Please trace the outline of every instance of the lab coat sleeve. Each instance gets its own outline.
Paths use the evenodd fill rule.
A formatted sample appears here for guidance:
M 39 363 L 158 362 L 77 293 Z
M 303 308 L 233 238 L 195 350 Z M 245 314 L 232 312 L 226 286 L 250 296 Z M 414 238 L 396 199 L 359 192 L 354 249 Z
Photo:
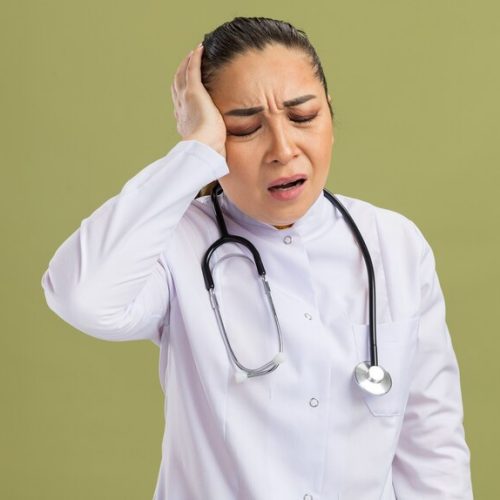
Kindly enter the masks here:
M 416 356 L 412 369 L 413 376 L 407 405 L 393 464 L 393 484 L 397 499 L 454 500 L 469 500 L 473 498 L 470 474 L 470 453 L 465 440 L 459 369 L 445 318 L 445 302 L 435 267 L 435 260 L 432 250 L 420 231 L 414 226 L 422 243 L 422 254 L 420 264 L 421 315 Z
M 209 146 L 196 140 L 185 140 L 178 143 L 164 156 L 142 169 L 124 185 L 119 193 L 108 200 L 82 221 L 78 229 L 65 240 L 56 251 L 42 277 L 41 283 L 49 308 L 68 323 L 85 333 L 104 340 L 117 341 L 147 339 L 159 344 L 160 326 L 168 313 L 169 295 L 169 273 L 162 255 L 179 221 L 200 188 L 210 182 L 227 174 L 229 170 L 224 157 Z

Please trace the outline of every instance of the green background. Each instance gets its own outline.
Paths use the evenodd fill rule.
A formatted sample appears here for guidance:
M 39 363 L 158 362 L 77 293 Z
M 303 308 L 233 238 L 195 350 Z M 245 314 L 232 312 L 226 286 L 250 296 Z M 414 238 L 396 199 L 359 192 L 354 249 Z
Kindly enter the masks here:
M 47 308 L 39 280 L 55 250 L 98 205 L 119 192 L 124 183 L 143 167 L 165 154 L 178 142 L 169 83 L 180 61 L 212 28 L 236 16 L 264 16 L 287 20 L 307 32 L 322 59 L 336 114 L 336 137 L 329 186 L 334 192 L 354 196 L 405 214 L 421 228 L 433 248 L 447 304 L 447 320 L 461 370 L 466 436 L 471 451 L 475 498 L 500 499 L 496 466 L 498 462 L 498 371 L 499 244 L 498 173 L 500 10 L 496 1 L 389 1 L 267 2 L 182 2 L 175 6 L 165 0 L 33 1 L 1 3 L 1 134 L 2 292 L 0 452 L 0 499 L 151 499 L 160 463 L 163 422 L 163 397 L 158 378 L 158 348 L 150 342 L 114 343 L 93 339 L 68 325 Z

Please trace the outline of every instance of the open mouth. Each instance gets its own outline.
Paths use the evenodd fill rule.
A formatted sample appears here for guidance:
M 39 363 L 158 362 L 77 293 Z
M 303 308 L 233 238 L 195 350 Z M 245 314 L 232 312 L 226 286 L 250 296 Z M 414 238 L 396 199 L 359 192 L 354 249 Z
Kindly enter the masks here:
M 294 181 L 286 183 L 275 185 L 268 188 L 271 191 L 284 191 L 289 190 L 301 185 L 305 182 L 306 179 L 302 178 L 301 178 Z

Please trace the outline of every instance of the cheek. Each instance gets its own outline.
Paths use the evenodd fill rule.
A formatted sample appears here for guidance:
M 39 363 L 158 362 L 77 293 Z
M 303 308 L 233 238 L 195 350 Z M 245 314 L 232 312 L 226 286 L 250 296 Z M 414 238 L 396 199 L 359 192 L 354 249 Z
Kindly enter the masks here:
M 325 163 L 329 165 L 331 157 L 333 146 L 332 139 L 333 129 L 330 127 L 326 127 L 311 140 L 311 148 L 314 148 L 314 153 L 316 157 L 321 163 Z
M 230 171 L 227 177 L 231 176 L 231 178 L 240 182 L 247 180 L 250 180 L 256 177 L 258 169 L 256 162 L 255 149 L 251 148 L 250 144 L 230 144 L 226 143 L 226 160 Z

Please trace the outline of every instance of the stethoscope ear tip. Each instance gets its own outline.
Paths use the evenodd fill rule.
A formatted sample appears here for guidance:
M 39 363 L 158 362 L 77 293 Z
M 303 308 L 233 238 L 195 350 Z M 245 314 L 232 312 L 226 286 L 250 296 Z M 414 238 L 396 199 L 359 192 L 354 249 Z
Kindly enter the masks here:
M 277 353 L 273 359 L 273 360 L 276 364 L 280 364 L 286 361 L 286 356 L 284 352 L 280 352 L 278 353 Z
M 234 377 L 235 382 L 238 383 L 238 384 L 243 382 L 248 379 L 248 375 L 245 371 L 241 370 L 239 370 L 235 372 Z

